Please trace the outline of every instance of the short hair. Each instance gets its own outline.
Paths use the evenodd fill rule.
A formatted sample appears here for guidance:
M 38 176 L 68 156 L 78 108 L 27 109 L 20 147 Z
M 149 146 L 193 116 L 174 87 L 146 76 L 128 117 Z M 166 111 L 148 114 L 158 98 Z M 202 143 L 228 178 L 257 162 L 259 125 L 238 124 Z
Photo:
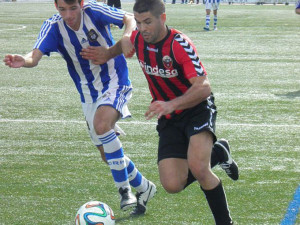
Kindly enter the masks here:
M 158 17 L 162 14 L 165 13 L 165 5 L 163 1 L 164 0 L 136 0 L 133 9 L 133 11 L 139 13 L 149 12 L 156 17 Z
M 68 4 L 72 4 L 76 2 L 77 1 L 78 1 L 78 2 L 80 5 L 82 0 L 64 0 L 63 1 Z M 55 0 L 56 5 L 57 3 L 57 1 L 59 0 Z

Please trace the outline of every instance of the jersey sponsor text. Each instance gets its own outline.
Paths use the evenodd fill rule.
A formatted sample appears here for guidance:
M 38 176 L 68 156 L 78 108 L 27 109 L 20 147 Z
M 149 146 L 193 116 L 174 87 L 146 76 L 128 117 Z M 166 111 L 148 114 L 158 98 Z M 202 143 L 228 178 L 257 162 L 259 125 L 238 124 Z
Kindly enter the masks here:
M 165 78 L 169 78 L 178 76 L 178 72 L 177 69 L 166 69 L 158 68 L 158 65 L 157 65 L 154 67 L 150 66 L 152 65 L 148 65 L 143 61 L 139 60 L 139 63 L 142 69 L 149 75 L 159 76 Z

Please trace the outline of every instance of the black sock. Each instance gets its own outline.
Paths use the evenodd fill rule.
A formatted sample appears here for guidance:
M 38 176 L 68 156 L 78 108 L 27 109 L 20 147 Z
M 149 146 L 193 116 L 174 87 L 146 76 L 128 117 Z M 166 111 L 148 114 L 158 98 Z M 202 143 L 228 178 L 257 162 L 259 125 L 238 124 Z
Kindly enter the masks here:
M 204 193 L 211 210 L 215 220 L 216 224 L 217 225 L 231 225 L 233 224 L 228 207 L 225 192 L 223 188 L 221 181 L 218 186 L 211 190 L 204 190 L 201 186 L 201 188 Z
M 214 146 L 211 153 L 211 168 L 213 168 L 217 165 L 218 165 L 220 161 L 220 157 L 218 153 L 217 155 L 217 152 L 215 146 Z
M 216 156 L 215 155 L 216 159 L 217 161 L 218 159 L 218 163 L 225 161 L 224 160 L 224 150 L 220 147 L 218 145 L 214 145 L 213 147 L 212 154 L 214 153 Z
M 184 189 L 194 182 L 195 180 L 196 182 L 196 179 L 193 175 L 189 169 L 188 174 L 188 176 L 186 186 L 185 184 Z

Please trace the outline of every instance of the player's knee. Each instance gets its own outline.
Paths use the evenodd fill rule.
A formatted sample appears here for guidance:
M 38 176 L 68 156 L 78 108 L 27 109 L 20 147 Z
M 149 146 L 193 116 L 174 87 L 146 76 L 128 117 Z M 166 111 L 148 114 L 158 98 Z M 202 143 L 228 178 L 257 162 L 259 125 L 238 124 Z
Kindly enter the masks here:
M 107 132 L 111 129 L 112 129 L 109 124 L 104 121 L 103 122 L 101 121 L 99 122 L 94 122 L 94 128 L 97 135 L 101 135 Z
M 205 181 L 206 181 L 209 176 L 210 176 L 211 172 L 211 171 L 208 164 L 207 166 L 205 163 L 197 162 L 193 161 L 195 162 L 189 162 L 189 167 L 192 173 L 199 182 L 200 184 Z
M 166 181 L 167 180 L 161 181 L 161 183 L 163 187 L 168 193 L 173 194 L 177 193 L 183 190 L 184 188 L 184 184 L 181 182 L 175 179 L 169 179 Z

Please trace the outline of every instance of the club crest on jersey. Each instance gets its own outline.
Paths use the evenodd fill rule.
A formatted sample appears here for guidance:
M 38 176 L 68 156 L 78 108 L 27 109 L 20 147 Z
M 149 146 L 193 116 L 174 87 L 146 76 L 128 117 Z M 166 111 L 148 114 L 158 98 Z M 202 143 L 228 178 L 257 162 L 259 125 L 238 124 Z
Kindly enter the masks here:
M 98 36 L 98 34 L 94 31 L 96 30 L 92 29 L 88 32 L 88 37 L 89 41 L 93 42 L 97 40 Z
M 165 55 L 162 60 L 164 67 L 169 69 L 170 68 L 172 67 L 173 63 L 173 62 L 170 56 L 166 55 Z

